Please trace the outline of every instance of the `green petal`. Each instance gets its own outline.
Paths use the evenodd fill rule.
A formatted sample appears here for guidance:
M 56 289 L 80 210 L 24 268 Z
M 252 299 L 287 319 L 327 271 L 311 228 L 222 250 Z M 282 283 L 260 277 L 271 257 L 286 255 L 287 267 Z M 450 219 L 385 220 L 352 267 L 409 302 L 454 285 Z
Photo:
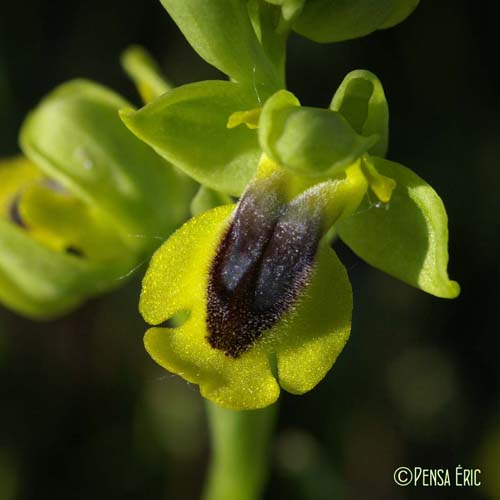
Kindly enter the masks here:
M 378 29 L 392 26 L 403 20 L 411 13 L 418 3 L 413 0 L 308 0 L 294 26 L 294 30 L 298 33 L 317 42 L 324 43 L 340 41 L 364 36 Z
M 382 84 L 374 74 L 365 70 L 357 70 L 349 73 L 338 88 L 331 102 L 330 109 L 340 112 L 346 119 L 354 130 L 359 134 L 366 137 L 377 134 L 380 139 L 367 151 L 371 154 L 382 157 L 387 153 L 389 129 L 389 111 Z
M 263 93 L 263 99 L 282 85 L 275 69 L 265 53 L 257 38 L 251 22 L 245 0 L 230 0 L 211 2 L 204 0 L 161 0 L 163 5 L 193 47 L 201 57 L 236 81 L 253 85 Z
M 276 349 L 278 365 L 278 376 L 281 387 L 291 393 L 302 394 L 314 388 L 324 377 L 332 366 L 348 339 L 351 325 L 352 301 L 352 293 L 350 283 L 344 267 L 331 249 L 325 243 L 319 250 L 314 275 L 305 295 L 293 311 L 282 320 L 272 333 L 279 340 Z
M 121 285 L 121 278 L 133 264 L 126 258 L 98 263 L 56 252 L 32 239 L 27 232 L 0 218 L 0 301 L 16 311 L 36 319 L 50 319 L 68 311 L 90 296 Z
M 389 204 L 384 207 L 371 206 L 366 199 L 357 213 L 339 224 L 338 231 L 342 239 L 353 251 L 370 264 L 410 284 L 436 296 L 446 298 L 455 298 L 460 292 L 458 283 L 449 280 L 447 272 L 448 256 L 448 238 L 447 217 L 444 205 L 438 195 L 429 185 L 410 170 L 401 165 L 379 158 L 371 158 L 377 170 L 382 174 L 395 180 L 397 184 Z
M 139 111 L 122 113 L 122 119 L 135 134 L 160 154 L 199 182 L 213 189 L 230 194 L 240 194 L 256 170 L 260 152 L 256 132 L 243 127 L 228 129 L 227 124 L 229 118 L 235 111 L 255 108 L 258 104 L 257 96 L 242 85 L 233 82 L 215 81 L 206 81 L 183 86 L 172 90 Z
M 129 246 L 142 250 L 156 246 L 156 237 L 166 234 L 181 222 L 187 211 L 192 191 L 191 182 L 179 175 L 146 145 L 131 134 L 118 117 L 118 110 L 128 105 L 122 98 L 103 87 L 88 81 L 73 81 L 59 87 L 41 102 L 39 106 L 29 115 L 22 128 L 20 138 L 25 153 L 46 173 L 88 204 L 99 208 L 109 224 L 125 238 L 130 237 Z M 140 234 L 141 238 L 133 237 Z
M 274 94 L 263 107 L 259 124 L 259 138 L 262 149 L 273 160 L 289 170 L 300 175 L 329 177 L 338 174 L 341 170 L 350 165 L 373 145 L 377 141 L 377 137 L 373 136 L 367 138 L 358 135 L 340 113 L 324 109 L 301 107 L 299 101 L 290 92 L 282 90 Z
M 123 67 L 126 72 L 134 82 L 144 102 L 147 103 L 158 97 L 172 88 L 169 82 L 165 80 L 156 62 L 144 48 L 140 46 L 131 46 L 124 51 L 121 56 L 121 62 Z

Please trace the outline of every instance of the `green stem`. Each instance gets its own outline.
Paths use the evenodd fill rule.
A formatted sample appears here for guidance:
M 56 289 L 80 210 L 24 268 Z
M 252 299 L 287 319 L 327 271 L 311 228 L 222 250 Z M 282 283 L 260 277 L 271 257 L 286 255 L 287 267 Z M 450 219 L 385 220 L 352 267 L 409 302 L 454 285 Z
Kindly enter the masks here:
M 269 456 L 269 442 L 273 431 L 277 408 L 277 404 L 260 410 L 244 411 L 236 411 L 225 409 L 207 401 L 207 411 L 211 435 L 212 457 L 204 493 L 203 500 L 259 500 L 268 474 Z

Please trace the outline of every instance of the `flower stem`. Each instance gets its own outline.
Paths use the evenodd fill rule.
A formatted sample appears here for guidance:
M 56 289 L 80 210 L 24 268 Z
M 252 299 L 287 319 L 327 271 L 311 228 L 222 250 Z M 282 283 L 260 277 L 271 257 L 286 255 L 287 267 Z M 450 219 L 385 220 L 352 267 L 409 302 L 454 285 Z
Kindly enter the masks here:
M 268 445 L 274 426 L 277 409 L 277 404 L 259 410 L 243 411 L 236 411 L 224 409 L 207 400 L 206 404 L 211 435 L 212 457 L 204 493 L 203 500 L 259 500 L 268 474 L 269 454 Z

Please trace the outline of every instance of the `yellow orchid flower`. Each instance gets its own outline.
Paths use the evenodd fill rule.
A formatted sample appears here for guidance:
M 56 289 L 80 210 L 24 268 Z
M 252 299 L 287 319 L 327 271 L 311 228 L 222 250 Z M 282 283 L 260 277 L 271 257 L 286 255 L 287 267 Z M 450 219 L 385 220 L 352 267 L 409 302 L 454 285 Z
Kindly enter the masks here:
M 248 186 L 238 205 L 227 205 L 210 210 L 192 219 L 178 230 L 154 255 L 143 282 L 140 309 L 146 321 L 152 325 L 145 337 L 146 349 L 161 366 L 200 386 L 202 395 L 222 406 L 233 409 L 253 409 L 267 406 L 277 399 L 281 388 L 296 395 L 307 392 L 322 380 L 344 347 L 350 332 L 352 301 L 351 286 L 345 270 L 332 249 L 327 234 L 332 224 L 355 210 L 369 186 L 360 161 L 348 169 L 343 177 L 315 184 L 309 179 L 290 174 L 264 156 L 255 179 Z M 164 323 L 182 311 L 187 315 L 186 321 L 176 327 Z

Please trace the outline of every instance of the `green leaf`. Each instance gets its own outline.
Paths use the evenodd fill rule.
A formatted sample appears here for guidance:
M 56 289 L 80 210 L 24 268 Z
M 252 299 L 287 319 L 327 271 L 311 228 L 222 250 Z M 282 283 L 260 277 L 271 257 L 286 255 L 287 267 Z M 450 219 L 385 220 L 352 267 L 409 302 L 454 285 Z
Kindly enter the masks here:
M 258 106 L 257 96 L 250 89 L 234 82 L 216 81 L 205 81 L 182 86 L 170 91 L 137 112 L 125 112 L 121 115 L 124 122 L 138 137 L 151 146 L 161 155 L 199 182 L 212 189 L 235 195 L 240 194 L 256 170 L 260 152 L 256 132 L 242 126 L 232 129 L 227 128 L 228 119 L 235 111 L 252 109 Z
M 254 85 L 261 90 L 265 97 L 283 85 L 275 69 L 260 44 L 252 25 L 247 8 L 247 0 L 161 0 L 163 5 L 189 42 L 201 57 L 236 81 Z
M 447 217 L 444 205 L 438 195 L 429 185 L 410 170 L 399 164 L 374 157 L 370 158 L 380 173 L 395 180 L 397 184 L 389 204 L 378 208 L 369 204 L 367 199 L 357 213 L 341 222 L 338 227 L 338 233 L 345 243 L 358 255 L 368 263 L 403 281 L 438 297 L 453 298 L 459 294 L 460 289 L 458 283 L 449 280 L 447 272 L 448 256 L 448 238 Z
M 156 247 L 156 237 L 164 236 L 180 223 L 187 212 L 193 188 L 190 181 L 179 174 L 150 148 L 130 133 L 118 117 L 118 110 L 130 104 L 111 91 L 92 82 L 76 80 L 63 85 L 47 96 L 28 117 L 23 125 L 20 136 L 21 145 L 26 155 L 46 173 L 88 204 L 101 210 L 101 217 L 125 238 L 129 238 L 129 245 L 139 249 Z
M 378 29 L 389 27 L 402 21 L 411 13 L 418 3 L 413 0 L 308 0 L 294 26 L 294 30 L 298 33 L 317 42 L 324 43 L 340 41 L 364 36 Z
M 103 262 L 94 262 L 74 256 L 56 252 L 32 239 L 28 233 L 6 220 L 0 218 L 0 301 L 16 311 L 36 319 L 49 319 L 65 313 L 92 295 L 115 288 L 121 284 L 121 279 L 134 264 L 125 254 L 122 258 Z
M 331 102 L 330 109 L 341 113 L 357 133 L 366 137 L 378 134 L 379 140 L 367 152 L 376 156 L 384 157 L 387 153 L 389 129 L 389 111 L 381 81 L 372 73 L 365 70 L 357 70 L 349 73 L 338 88 Z
M 324 109 L 301 107 L 299 101 L 290 92 L 282 90 L 276 93 L 267 101 L 263 108 L 259 124 L 259 139 L 262 148 L 270 158 L 292 172 L 302 175 L 327 177 L 337 174 L 344 168 L 350 165 L 376 142 L 377 137 L 373 136 L 366 138 L 358 135 L 340 113 Z

